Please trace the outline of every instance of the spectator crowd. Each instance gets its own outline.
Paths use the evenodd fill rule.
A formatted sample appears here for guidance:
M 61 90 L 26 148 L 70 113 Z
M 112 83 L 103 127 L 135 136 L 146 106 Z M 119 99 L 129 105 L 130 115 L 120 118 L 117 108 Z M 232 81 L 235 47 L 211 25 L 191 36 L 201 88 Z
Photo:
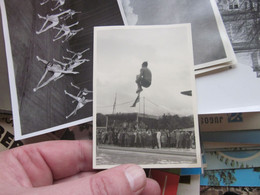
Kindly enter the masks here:
M 106 128 L 97 128 L 96 137 L 97 141 L 97 145 L 104 144 L 109 145 L 113 145 L 123 147 L 131 147 L 156 148 L 181 148 L 185 149 L 195 148 L 195 137 L 193 129 L 177 129 L 173 130 L 165 129 L 155 129 L 135 128 L 127 127 L 129 128 L 119 127 L 120 128 L 112 127 Z

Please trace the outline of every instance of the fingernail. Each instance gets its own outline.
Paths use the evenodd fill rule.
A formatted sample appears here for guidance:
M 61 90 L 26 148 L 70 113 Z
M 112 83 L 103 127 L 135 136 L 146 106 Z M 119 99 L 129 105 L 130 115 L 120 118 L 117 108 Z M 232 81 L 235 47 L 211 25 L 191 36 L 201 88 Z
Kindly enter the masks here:
M 131 165 L 125 170 L 125 174 L 130 186 L 132 191 L 135 192 L 136 192 L 144 188 L 146 181 L 146 176 L 144 170 L 140 167 L 136 165 Z

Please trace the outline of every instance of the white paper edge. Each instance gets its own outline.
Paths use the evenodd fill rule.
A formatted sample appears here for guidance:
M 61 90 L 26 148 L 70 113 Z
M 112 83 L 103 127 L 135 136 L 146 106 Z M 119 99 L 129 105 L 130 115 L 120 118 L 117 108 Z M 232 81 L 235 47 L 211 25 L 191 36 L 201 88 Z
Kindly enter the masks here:
M 0 0 L 0 5 L 2 17 L 3 30 L 5 46 L 6 48 L 6 52 L 8 71 L 10 89 L 11 97 L 12 110 L 15 139 L 16 141 L 19 140 L 31 137 L 48 133 L 70 127 L 76 125 L 89 122 L 93 120 L 93 117 L 89 117 L 75 121 L 68 123 L 60 125 L 43 130 L 39 130 L 36 132 L 30 133 L 23 135 L 21 133 L 21 128 L 19 111 L 19 107 L 16 88 L 12 86 L 16 86 L 14 70 L 13 64 L 12 51 L 10 41 L 9 31 L 7 17 L 4 0 Z
M 193 96 L 194 130 L 195 138 L 196 154 L 196 158 L 197 162 L 192 164 L 184 164 L 180 163 L 172 164 L 148 164 L 142 165 L 144 164 L 138 164 L 143 168 L 201 168 L 202 166 L 201 155 L 200 140 L 199 135 L 198 112 L 196 95 L 195 76 L 193 73 L 193 67 L 191 67 L 191 73 L 194 78 L 195 79 L 191 79 L 192 83 L 191 85 L 193 88 L 192 93 L 194 94 Z M 123 27 L 121 26 L 110 26 L 109 28 L 107 27 L 94 27 L 94 39 L 93 68 L 93 122 L 93 163 L 92 165 L 93 169 L 107 169 L 115 167 L 121 164 L 107 165 L 97 165 L 96 162 L 96 107 L 96 88 L 97 86 L 95 77 L 96 67 L 97 62 L 96 59 L 97 52 L 96 43 L 97 42 L 96 37 L 96 32 L 100 29 L 120 29 Z M 189 37 L 189 41 L 192 47 L 191 25 L 192 24 L 176 24 L 171 26 L 187 26 L 187 30 L 188 30 L 190 35 Z M 125 26 L 125 28 L 132 28 L 130 29 L 137 28 L 137 29 L 144 28 L 151 28 L 151 25 L 145 25 L 143 26 Z M 157 26 L 157 28 L 168 27 L 170 26 L 168 25 L 152 25 L 153 29 Z M 192 56 L 193 54 L 193 48 L 191 47 L 192 52 L 191 50 Z M 193 56 L 192 58 L 192 63 L 194 64 L 193 60 Z

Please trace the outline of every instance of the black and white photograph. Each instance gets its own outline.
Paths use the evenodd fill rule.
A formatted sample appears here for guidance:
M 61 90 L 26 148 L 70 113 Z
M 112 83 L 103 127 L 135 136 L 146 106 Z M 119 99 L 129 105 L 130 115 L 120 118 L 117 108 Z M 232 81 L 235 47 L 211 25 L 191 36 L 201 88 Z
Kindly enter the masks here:
M 1 9 L 7 59 L 12 102 L 12 109 L 14 120 L 15 137 L 17 140 L 42 134 L 92 121 L 93 109 L 93 26 L 119 25 L 123 25 L 121 14 L 116 0 L 112 1 L 78 0 L 1 0 Z
M 196 70 L 213 66 L 229 62 L 235 63 L 235 56 L 219 13 L 215 2 L 210 0 L 198 0 L 195 2 L 192 0 L 168 0 L 164 1 L 156 0 L 152 1 L 148 0 L 117 0 L 124 20 L 125 25 L 159 25 L 172 24 L 191 23 L 193 44 L 194 60 L 194 69 Z
M 10 115 L 11 111 L 10 91 L 9 88 L 8 75 L 6 58 L 5 51 L 4 53 L 5 49 L 3 34 L 3 29 L 1 21 L 0 24 L 0 62 L 1 60 L 0 67 L 0 87 L 1 91 L 0 102 L 0 113 L 5 113 L 5 114 L 9 113 Z M 0 15 L 0 21 L 2 20 L 1 17 L 1 12 Z
M 94 147 L 93 152 L 94 168 L 99 169 L 107 168 L 126 163 L 134 163 L 146 168 L 200 167 L 200 149 L 198 133 L 198 124 L 196 104 L 195 77 L 193 69 L 194 64 L 193 57 L 191 31 L 190 24 L 180 24 L 176 25 L 163 25 L 94 27 L 94 48 L 93 111 L 93 135 Z
M 260 2 L 247 0 L 243 1 L 220 1 L 216 0 L 217 4 L 225 25 L 228 35 L 233 47 L 238 62 L 236 66 L 229 70 L 210 75 L 204 76 L 196 79 L 196 83 L 198 92 L 198 110 L 199 114 L 231 113 L 250 112 L 259 112 L 260 110 L 259 100 L 260 96 L 260 92 L 258 88 L 260 84 L 260 32 L 259 25 L 260 18 L 259 14 L 260 10 Z

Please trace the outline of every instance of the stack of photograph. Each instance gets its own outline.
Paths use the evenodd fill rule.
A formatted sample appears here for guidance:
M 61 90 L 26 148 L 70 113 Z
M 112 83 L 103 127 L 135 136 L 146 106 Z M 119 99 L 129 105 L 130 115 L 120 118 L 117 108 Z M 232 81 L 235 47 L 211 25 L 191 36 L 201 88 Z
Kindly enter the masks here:
M 22 4 L 15 0 L 6 1 L 1 0 L 1 8 L 4 37 L 7 59 L 11 97 L 15 139 L 19 140 L 60 130 L 66 133 L 59 137 L 65 137 L 67 133 L 78 140 L 80 133 L 70 132 L 93 119 L 94 153 L 94 168 L 107 168 L 124 163 L 135 163 L 147 168 L 161 168 L 200 167 L 201 163 L 197 113 L 194 67 L 194 55 L 191 23 L 183 21 L 179 24 L 157 24 L 133 26 L 125 25 L 123 16 L 117 1 L 104 2 L 86 1 L 50 1 L 46 0 L 36 1 L 29 0 Z M 14 12 L 13 7 L 18 5 L 24 12 Z
M 5 140 L 11 140 L 8 145 L 4 145 L 3 150 L 9 149 L 28 143 L 23 139 L 36 138 L 31 143 L 40 140 L 34 136 L 47 136 L 42 140 L 57 139 L 93 139 L 93 168 L 104 169 L 127 163 L 137 164 L 146 169 L 156 178 L 172 178 L 170 185 L 175 185 L 175 194 L 182 194 L 176 187 L 181 186 L 182 176 L 190 175 L 189 181 L 194 184 L 193 189 L 199 190 L 199 179 L 197 175 L 201 174 L 201 186 L 228 186 L 241 185 L 241 176 L 252 173 L 257 179 L 259 167 L 259 125 L 259 93 L 258 89 L 260 73 L 259 19 L 260 3 L 255 0 L 236 1 L 204 0 L 167 0 L 163 1 L 135 0 L 23 0 L 0 0 L 1 16 L 1 51 L 1 66 L 0 85 L 2 92 L 0 103 L 1 123 L 5 130 L 0 142 L 6 144 Z M 260 185 L 256 183 L 248 183 L 248 187 Z M 202 187 L 201 192 L 206 193 L 208 187 Z M 169 184 L 164 180 L 162 186 Z
M 198 108 L 202 147 L 205 152 L 203 156 L 205 161 L 205 173 L 201 177 L 201 194 L 224 193 L 230 191 L 240 194 L 259 194 L 259 143 L 259 113 L 260 109 L 259 104 L 259 99 L 260 95 L 257 89 L 260 83 L 259 76 L 260 49 L 259 38 L 259 21 L 260 1 L 216 1 L 234 51 L 237 59 L 237 63 L 236 67 L 222 72 L 202 77 L 196 79 L 198 99 Z

